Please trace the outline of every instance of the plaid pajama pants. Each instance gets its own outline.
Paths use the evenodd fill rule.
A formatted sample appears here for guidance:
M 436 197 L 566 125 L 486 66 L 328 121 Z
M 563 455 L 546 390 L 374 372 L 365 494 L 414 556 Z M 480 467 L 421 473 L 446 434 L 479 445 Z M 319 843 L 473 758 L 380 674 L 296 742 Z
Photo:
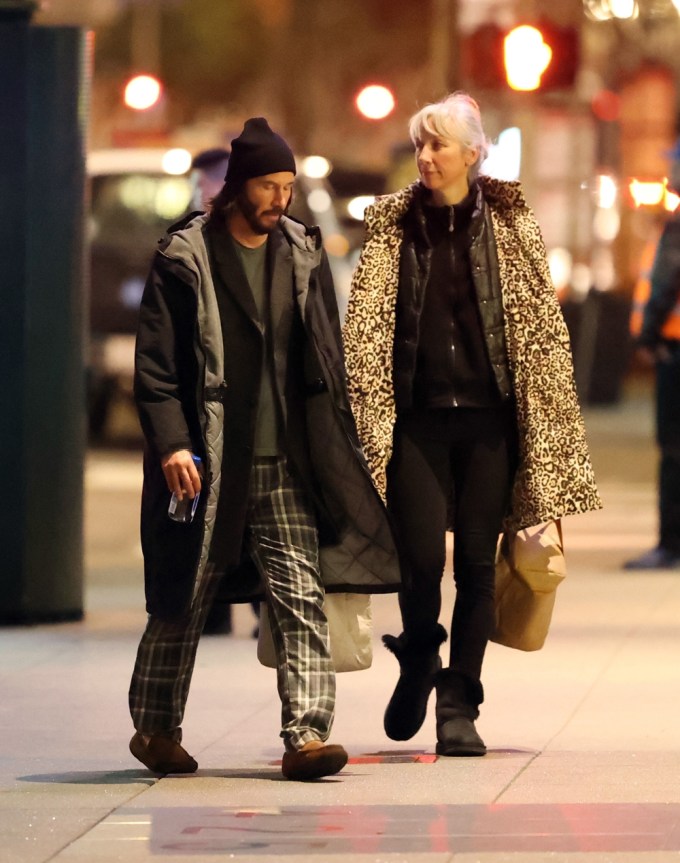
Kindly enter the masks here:
M 265 587 L 273 639 L 277 657 L 277 684 L 282 706 L 282 737 L 288 750 L 295 750 L 312 740 L 327 740 L 332 726 L 335 700 L 335 675 L 329 654 L 328 627 L 323 609 L 324 591 L 319 571 L 318 536 L 315 517 L 304 490 L 287 471 L 285 457 L 255 458 L 251 479 L 247 519 L 247 548 L 261 575 Z M 171 733 L 177 741 L 181 740 L 181 725 L 200 636 L 221 576 L 208 564 L 197 587 L 191 609 L 185 620 L 171 623 L 150 616 L 139 646 L 129 693 L 130 711 L 136 731 L 147 734 L 159 732 Z

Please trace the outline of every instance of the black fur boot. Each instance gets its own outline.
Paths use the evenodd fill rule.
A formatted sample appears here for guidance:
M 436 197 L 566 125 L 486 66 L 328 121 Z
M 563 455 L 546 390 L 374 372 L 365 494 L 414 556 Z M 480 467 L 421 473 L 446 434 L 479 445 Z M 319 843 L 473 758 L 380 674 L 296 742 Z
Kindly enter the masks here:
M 439 647 L 447 638 L 446 630 L 438 623 L 426 637 L 415 640 L 411 639 L 404 633 L 397 637 L 389 635 L 383 636 L 383 643 L 398 659 L 400 666 L 400 677 L 384 714 L 384 729 L 389 738 L 395 740 L 407 740 L 414 736 L 425 720 L 428 699 L 434 685 L 435 676 L 441 668 L 441 660 L 439 656 Z
M 437 739 L 436 754 L 448 756 L 481 756 L 486 754 L 486 746 L 474 727 L 474 721 L 479 715 L 478 707 L 483 701 L 483 689 L 481 683 L 449 668 L 438 671 L 435 679 L 436 695 L 436 721 Z

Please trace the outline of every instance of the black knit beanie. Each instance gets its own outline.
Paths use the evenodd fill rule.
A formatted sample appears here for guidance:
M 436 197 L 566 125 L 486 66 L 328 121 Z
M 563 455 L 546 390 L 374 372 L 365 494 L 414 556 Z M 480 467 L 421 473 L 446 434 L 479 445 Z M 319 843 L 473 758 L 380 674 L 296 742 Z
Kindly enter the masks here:
M 236 195 L 247 179 L 279 172 L 296 172 L 295 158 L 290 148 L 281 136 L 273 132 L 264 118 L 258 117 L 246 120 L 242 133 L 231 141 L 231 153 L 225 179 L 226 188 L 232 195 Z

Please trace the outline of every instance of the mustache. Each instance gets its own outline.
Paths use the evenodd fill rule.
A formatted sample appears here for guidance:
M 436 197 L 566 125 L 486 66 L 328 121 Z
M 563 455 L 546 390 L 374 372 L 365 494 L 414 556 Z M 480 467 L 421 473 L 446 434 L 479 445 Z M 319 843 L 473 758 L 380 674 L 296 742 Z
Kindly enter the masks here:
M 276 207 L 269 210 L 265 211 L 264 211 L 263 215 L 276 215 L 280 216 L 284 214 L 284 209 L 279 207 Z

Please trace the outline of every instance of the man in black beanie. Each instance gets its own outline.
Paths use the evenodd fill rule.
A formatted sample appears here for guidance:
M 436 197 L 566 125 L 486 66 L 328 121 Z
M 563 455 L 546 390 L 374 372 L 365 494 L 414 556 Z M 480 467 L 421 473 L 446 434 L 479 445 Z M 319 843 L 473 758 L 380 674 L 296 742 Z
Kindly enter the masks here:
M 282 137 L 272 131 L 264 118 L 252 118 L 246 122 L 241 135 L 232 141 L 232 153 L 225 177 L 225 185 L 228 195 L 233 196 L 240 191 L 247 180 L 273 173 L 289 173 L 296 174 L 296 165 L 293 153 Z
M 334 716 L 335 678 L 323 605 L 325 592 L 381 592 L 397 590 L 399 577 L 397 557 L 386 513 L 362 456 L 347 396 L 338 315 L 331 274 L 319 232 L 287 217 L 296 169 L 292 150 L 263 118 L 252 118 L 233 142 L 224 185 L 210 211 L 170 230 L 155 257 L 142 300 L 136 352 L 135 396 L 145 440 L 142 528 L 148 621 L 138 652 L 128 699 L 136 732 L 129 745 L 133 755 L 155 773 L 193 773 L 198 765 L 181 745 L 181 725 L 200 632 L 218 588 L 225 601 L 251 601 L 261 595 L 266 599 L 276 655 L 278 689 L 282 705 L 283 773 L 288 779 L 307 780 L 339 772 L 348 760 L 343 746 L 327 744 Z M 168 517 L 168 502 L 173 492 L 179 499 L 200 497 L 193 520 L 181 524 Z

